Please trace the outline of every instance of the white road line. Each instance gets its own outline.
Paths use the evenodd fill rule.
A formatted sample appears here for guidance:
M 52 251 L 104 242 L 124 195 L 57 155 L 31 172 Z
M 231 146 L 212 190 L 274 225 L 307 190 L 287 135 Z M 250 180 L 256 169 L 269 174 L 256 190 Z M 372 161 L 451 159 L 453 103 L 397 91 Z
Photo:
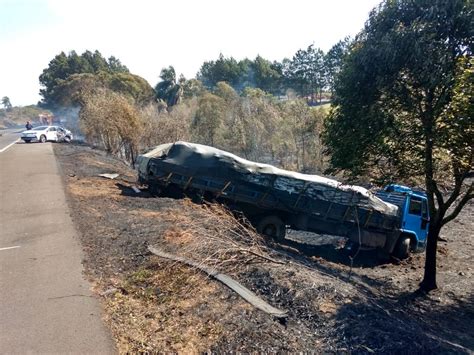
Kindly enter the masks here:
M 13 249 L 20 248 L 20 246 L 14 246 L 10 247 L 0 248 L 0 251 Z
M 5 151 L 13 145 L 17 143 L 20 139 L 19 137 L 18 139 L 13 142 L 5 147 L 1 149 L 0 148 L 0 153 L 4 152 Z

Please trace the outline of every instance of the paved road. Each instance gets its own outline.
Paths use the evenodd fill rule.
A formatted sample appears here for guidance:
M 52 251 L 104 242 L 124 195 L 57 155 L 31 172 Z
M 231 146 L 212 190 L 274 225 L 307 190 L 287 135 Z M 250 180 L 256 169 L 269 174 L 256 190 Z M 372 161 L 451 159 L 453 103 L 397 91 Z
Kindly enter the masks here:
M 0 152 L 2 152 L 7 149 L 9 149 L 9 145 L 11 148 L 11 144 L 18 140 L 20 136 L 20 132 L 25 129 L 19 128 L 15 129 L 8 129 L 0 130 Z
M 35 143 L 29 144 L 19 143 L 0 153 L 0 353 L 71 353 L 82 354 L 111 353 L 115 352 L 112 340 L 101 319 L 101 308 L 97 299 L 91 296 L 90 285 L 82 276 L 82 251 L 77 239 L 69 214 L 51 143 Z

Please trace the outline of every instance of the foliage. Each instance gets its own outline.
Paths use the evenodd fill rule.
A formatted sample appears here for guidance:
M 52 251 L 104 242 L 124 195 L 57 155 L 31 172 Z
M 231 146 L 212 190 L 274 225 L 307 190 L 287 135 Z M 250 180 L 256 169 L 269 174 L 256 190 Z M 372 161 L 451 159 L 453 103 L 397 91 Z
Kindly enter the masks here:
M 247 87 L 252 87 L 259 88 L 265 91 L 276 94 L 281 91 L 282 81 L 282 66 L 277 62 L 271 62 L 258 55 L 253 61 L 246 59 L 238 61 L 231 57 L 226 59 L 221 53 L 219 57 L 216 61 L 205 62 L 198 73 L 197 78 L 209 89 L 214 88 L 218 82 L 226 82 L 236 90 L 240 92 Z
M 463 171 L 468 172 L 472 170 L 474 135 L 474 57 L 460 57 L 457 62 L 456 74 L 453 89 L 453 94 L 451 102 L 447 105 L 443 115 L 446 119 L 446 123 L 441 124 L 439 128 L 439 137 L 440 145 L 444 151 L 449 153 L 455 175 L 459 175 Z
M 96 74 L 101 72 L 114 73 L 129 73 L 128 69 L 116 58 L 112 56 L 107 60 L 96 50 L 95 52 L 85 51 L 82 55 L 78 55 L 74 50 L 67 55 L 63 52 L 55 56 L 50 62 L 47 68 L 45 68 L 39 78 L 42 88 L 39 92 L 43 98 L 41 102 L 41 106 L 55 108 L 58 104 L 54 99 L 59 95 L 58 86 L 72 75 L 84 73 Z
M 177 105 L 171 111 L 161 110 L 154 104 L 150 104 L 149 106 L 142 108 L 140 112 L 143 124 L 143 133 L 140 139 L 140 149 L 147 150 L 157 145 L 182 140 L 187 141 L 191 140 L 190 136 L 191 134 L 190 129 L 191 123 L 196 111 L 197 101 L 193 99 Z
M 169 108 L 179 103 L 183 95 L 183 85 L 185 81 L 184 77 L 180 78 L 180 82 L 177 84 L 176 78 L 176 74 L 175 70 L 173 66 L 169 66 L 168 68 L 163 68 L 161 72 L 160 77 L 161 81 L 157 84 L 155 88 L 156 98 L 166 103 Z
M 99 73 L 99 77 L 107 88 L 128 97 L 132 98 L 134 102 L 141 106 L 149 104 L 154 101 L 154 93 L 153 89 L 145 79 L 137 75 L 124 72 L 118 72 L 116 73 Z
M 126 97 L 108 89 L 103 89 L 92 94 L 84 96 L 83 105 L 79 114 L 81 128 L 86 138 L 90 143 L 95 144 L 103 148 L 109 153 L 120 156 L 134 164 L 138 151 L 140 139 L 143 132 L 143 126 L 139 112 L 130 100 Z
M 314 108 L 308 107 L 307 103 L 303 100 L 287 101 L 283 106 L 285 116 L 285 122 L 290 125 L 291 135 L 294 141 L 294 153 L 295 167 L 297 171 L 308 172 L 323 171 L 325 166 L 325 161 L 322 147 L 321 136 L 323 124 L 326 114 L 324 110 L 320 108 Z
M 260 56 L 257 56 L 254 61 L 250 63 L 251 74 L 250 81 L 252 85 L 248 85 L 270 93 L 279 93 L 281 85 L 282 77 L 282 73 L 281 66 L 276 62 L 272 63 Z
M 12 105 L 10 101 L 9 97 L 5 96 L 4 96 L 1 101 L 1 103 L 6 110 L 9 111 L 11 110 L 12 106 Z
M 191 127 L 195 138 L 197 142 L 208 144 L 213 146 L 219 144 L 221 139 L 220 134 L 222 129 L 224 114 L 224 100 L 216 95 L 209 93 L 205 93 L 199 100 L 198 107 Z
M 226 59 L 221 53 L 216 61 L 204 62 L 197 75 L 197 79 L 201 81 L 207 88 L 212 89 L 219 81 L 225 81 L 235 88 L 241 88 L 243 83 L 244 82 L 248 72 L 248 61 L 238 61 L 231 57 Z
M 335 73 L 340 62 L 340 53 L 346 42 L 341 41 L 332 51 L 327 62 L 323 51 L 311 45 L 306 49 L 297 51 L 291 60 L 285 59 L 281 62 L 276 61 L 272 62 L 258 55 L 254 60 L 245 59 L 238 61 L 232 57 L 226 58 L 221 54 L 216 61 L 204 62 L 197 75 L 197 79 L 201 81 L 205 87 L 212 90 L 220 82 L 226 82 L 239 92 L 243 92 L 244 88 L 257 88 L 274 95 L 280 95 L 289 89 L 293 89 L 301 96 L 307 96 L 318 94 L 321 100 L 323 90 L 327 87 L 328 65 L 332 65 L 331 76 Z
M 58 85 L 53 97 L 57 107 L 78 106 L 82 106 L 84 99 L 84 95 L 90 95 L 96 91 L 100 91 L 107 89 L 114 91 L 128 97 L 134 101 L 137 105 L 144 106 L 154 101 L 154 92 L 152 88 L 145 79 L 130 73 L 115 73 L 101 72 L 97 74 L 85 73 L 72 75 Z
M 463 184 L 472 167 L 473 147 L 472 123 L 472 99 L 469 95 L 469 70 L 467 65 L 472 57 L 474 30 L 472 26 L 473 8 L 469 0 L 436 1 L 418 0 L 385 1 L 371 13 L 364 29 L 355 40 L 346 58 L 335 85 L 334 108 L 327 122 L 325 139 L 331 158 L 331 165 L 336 169 L 345 169 L 353 175 L 360 175 L 376 167 L 382 179 L 393 180 L 409 177 L 423 180 L 427 191 L 431 217 L 428 239 L 425 278 L 421 285 L 426 290 L 436 288 L 436 244 L 441 227 L 456 217 L 467 201 L 473 197 L 473 186 Z M 449 173 L 452 191 L 446 199 L 440 192 L 440 176 Z
M 183 85 L 183 97 L 184 99 L 188 99 L 201 96 L 205 91 L 204 85 L 203 85 L 201 81 L 198 80 L 193 78 L 193 79 L 186 80 Z
M 348 53 L 350 43 L 350 39 L 347 37 L 340 41 L 333 46 L 325 55 L 324 60 L 326 71 L 326 83 L 330 91 L 333 92 L 335 80 L 341 69 L 345 55 Z
M 321 98 L 322 92 L 326 84 L 326 70 L 324 60 L 324 51 L 311 45 L 305 50 L 298 50 L 289 64 L 286 74 L 291 84 L 291 87 L 304 96 L 312 95 L 315 93 L 319 93 Z
M 160 110 L 159 104 L 152 104 L 140 110 L 144 129 L 140 141 L 140 149 L 147 149 L 159 144 L 183 140 L 214 146 L 223 149 L 252 160 L 273 164 L 284 168 L 308 172 L 322 172 L 326 164 L 321 141 L 321 127 L 326 114 L 325 110 L 309 107 L 304 100 L 281 102 L 262 90 L 247 87 L 241 95 L 231 86 L 225 82 L 219 82 L 212 93 L 204 90 L 201 95 L 185 99 L 170 110 Z

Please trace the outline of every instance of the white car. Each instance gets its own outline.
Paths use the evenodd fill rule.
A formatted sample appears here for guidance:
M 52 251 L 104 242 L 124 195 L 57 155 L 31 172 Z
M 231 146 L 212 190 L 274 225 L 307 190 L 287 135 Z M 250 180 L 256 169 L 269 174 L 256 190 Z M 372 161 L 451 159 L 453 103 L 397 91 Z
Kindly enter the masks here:
M 29 130 L 23 131 L 21 138 L 24 142 L 29 143 L 33 141 L 38 141 L 42 143 L 47 141 L 62 142 L 70 142 L 73 138 L 72 132 L 60 126 L 39 126 L 33 128 Z

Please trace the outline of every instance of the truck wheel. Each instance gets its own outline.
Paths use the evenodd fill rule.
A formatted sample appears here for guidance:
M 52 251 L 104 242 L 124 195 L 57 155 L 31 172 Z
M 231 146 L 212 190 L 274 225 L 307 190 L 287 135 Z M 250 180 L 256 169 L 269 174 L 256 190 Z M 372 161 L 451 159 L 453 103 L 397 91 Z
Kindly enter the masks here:
M 148 186 L 148 190 L 151 195 L 154 196 L 160 196 L 162 193 L 162 191 L 158 185 L 152 184 Z
M 286 231 L 286 226 L 280 218 L 276 216 L 267 216 L 258 222 L 257 227 L 257 231 L 261 234 L 275 239 L 278 241 L 282 241 L 285 239 Z
M 401 235 L 395 247 L 393 254 L 396 257 L 401 260 L 405 259 L 409 256 L 410 252 L 410 247 L 411 241 L 409 236 L 403 235 Z
M 41 135 L 39 140 L 41 143 L 45 143 L 46 141 L 46 136 L 45 135 Z

